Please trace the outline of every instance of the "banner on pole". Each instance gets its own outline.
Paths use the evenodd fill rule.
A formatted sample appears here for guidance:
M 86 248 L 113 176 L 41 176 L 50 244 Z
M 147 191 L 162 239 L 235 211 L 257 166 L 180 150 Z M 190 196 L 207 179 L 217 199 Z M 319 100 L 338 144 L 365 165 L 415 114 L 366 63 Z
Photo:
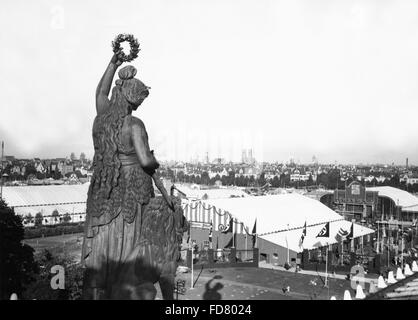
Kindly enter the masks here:
M 316 237 L 329 237 L 329 227 L 330 223 L 328 221 L 325 226 L 324 226 Z

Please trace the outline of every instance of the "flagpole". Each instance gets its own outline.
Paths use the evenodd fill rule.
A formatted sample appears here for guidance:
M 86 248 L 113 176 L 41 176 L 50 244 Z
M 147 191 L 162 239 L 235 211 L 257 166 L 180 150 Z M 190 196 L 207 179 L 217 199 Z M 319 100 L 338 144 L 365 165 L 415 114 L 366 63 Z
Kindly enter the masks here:
M 194 268 L 193 264 L 194 264 L 193 244 L 193 243 L 192 239 L 191 234 L 192 229 L 190 225 L 190 241 L 191 257 L 191 285 L 190 289 L 193 289 L 194 287 L 194 275 L 193 277 Z
M 256 217 L 252 232 L 252 240 L 253 244 L 252 249 L 256 248 L 257 246 L 258 248 L 257 243 L 257 236 L 256 227 L 257 219 Z
M 387 260 L 388 262 L 387 265 L 389 269 L 390 257 L 389 242 L 387 248 L 388 253 L 388 257 Z
M 287 252 L 287 262 L 290 266 L 290 262 L 289 259 L 290 261 L 289 249 L 288 242 L 288 238 L 289 224 L 287 224 L 287 229 L 288 231 L 286 232 L 286 236 Z
M 400 215 L 401 221 L 401 267 L 403 271 L 404 263 L 404 242 L 403 225 L 403 219 L 402 214 Z M 399 205 L 399 198 L 398 200 L 398 207 Z
M 194 287 L 194 274 L 193 276 L 194 269 L 194 265 L 193 267 L 194 262 L 193 259 L 194 261 L 193 246 L 192 244 L 191 249 L 191 289 L 195 288 Z
M 247 233 L 245 229 L 245 260 L 247 260 Z
M 326 262 L 325 277 L 325 287 L 329 286 L 328 285 L 328 275 L 327 271 L 328 272 L 327 268 L 328 264 L 328 244 L 327 242 L 326 251 Z
M 1 163 L 1 178 L 0 176 L 1 181 L 0 190 L 0 200 L 2 200 L 3 184 L 3 169 L 4 171 L 3 165 L 4 149 L 4 141 L 2 141 L 2 146 Z
M 232 217 L 232 247 L 235 248 L 235 229 L 234 224 L 234 220 Z

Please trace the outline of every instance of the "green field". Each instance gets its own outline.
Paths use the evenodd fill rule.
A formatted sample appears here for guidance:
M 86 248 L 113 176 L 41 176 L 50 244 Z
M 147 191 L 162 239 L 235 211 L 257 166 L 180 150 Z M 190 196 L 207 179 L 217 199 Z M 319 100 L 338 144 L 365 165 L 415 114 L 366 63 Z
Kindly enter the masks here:
M 80 261 L 81 255 L 81 249 L 83 238 L 83 233 L 76 234 L 69 234 L 57 236 L 38 238 L 24 240 L 24 243 L 29 245 L 35 249 L 35 253 L 38 253 L 45 249 L 49 250 L 52 254 L 57 255 L 64 255 L 73 257 L 76 261 Z

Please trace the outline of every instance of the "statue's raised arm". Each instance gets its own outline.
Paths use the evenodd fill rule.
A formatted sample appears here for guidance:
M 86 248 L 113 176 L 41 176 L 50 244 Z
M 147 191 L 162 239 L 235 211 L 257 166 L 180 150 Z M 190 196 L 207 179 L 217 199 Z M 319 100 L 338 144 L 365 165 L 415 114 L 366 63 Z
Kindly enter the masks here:
M 104 112 L 110 106 L 110 102 L 108 98 L 114 76 L 117 69 L 122 63 L 122 61 L 120 58 L 120 52 L 114 54 L 103 75 L 97 87 L 96 92 L 96 108 L 97 114 Z

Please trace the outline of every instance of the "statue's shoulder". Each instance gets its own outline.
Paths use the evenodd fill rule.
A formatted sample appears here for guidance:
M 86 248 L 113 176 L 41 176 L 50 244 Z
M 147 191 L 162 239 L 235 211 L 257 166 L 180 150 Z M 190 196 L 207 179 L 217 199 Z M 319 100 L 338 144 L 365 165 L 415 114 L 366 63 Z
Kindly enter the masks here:
M 130 122 L 131 120 L 131 125 L 134 126 L 138 126 L 142 129 L 145 129 L 145 126 L 142 120 L 136 117 L 132 116 L 129 117 L 131 117 Z

